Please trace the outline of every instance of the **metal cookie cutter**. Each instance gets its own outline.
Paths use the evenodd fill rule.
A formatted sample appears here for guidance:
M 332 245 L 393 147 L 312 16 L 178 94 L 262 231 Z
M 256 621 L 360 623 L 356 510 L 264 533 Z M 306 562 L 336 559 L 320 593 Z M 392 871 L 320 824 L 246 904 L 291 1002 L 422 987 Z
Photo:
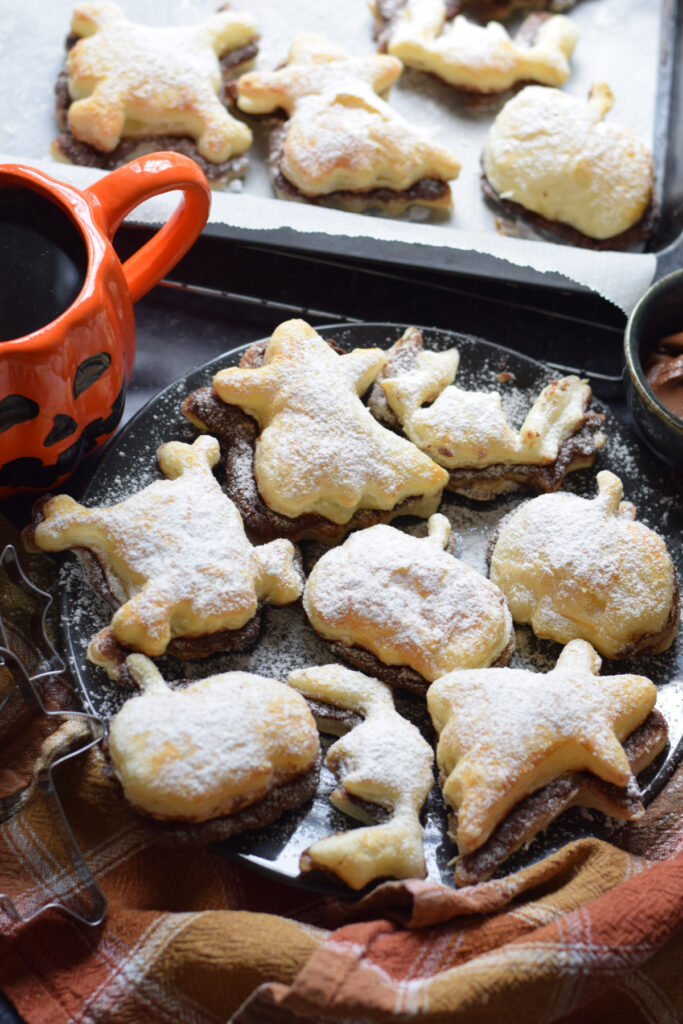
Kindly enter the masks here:
M 0 831 L 5 830 L 10 845 L 14 845 L 12 831 L 16 827 L 21 836 L 21 851 L 23 859 L 31 859 L 31 853 L 26 851 L 26 837 L 31 832 L 20 826 L 20 813 L 35 801 L 40 799 L 61 842 L 62 850 L 58 855 L 45 849 L 43 844 L 36 848 L 34 877 L 40 878 L 41 894 L 22 899 L 22 911 L 10 895 L 0 893 L 0 930 L 3 911 L 13 924 L 28 922 L 49 908 L 57 908 L 83 924 L 98 925 L 106 915 L 107 901 L 87 864 L 62 807 L 53 778 L 53 771 L 60 765 L 84 753 L 101 740 L 105 732 L 104 724 L 96 716 L 76 711 L 49 711 L 42 698 L 46 685 L 65 673 L 65 664 L 49 640 L 47 629 L 47 616 L 53 597 L 34 585 L 25 575 L 13 546 L 8 544 L 0 555 L 0 566 L 29 609 L 22 620 L 22 636 L 7 622 L 0 606 L 0 677 L 4 676 L 4 693 L 0 692 L 0 745 L 6 741 L 5 732 L 9 723 L 29 713 L 33 718 L 46 717 L 59 723 L 43 742 L 29 783 L 0 798 Z

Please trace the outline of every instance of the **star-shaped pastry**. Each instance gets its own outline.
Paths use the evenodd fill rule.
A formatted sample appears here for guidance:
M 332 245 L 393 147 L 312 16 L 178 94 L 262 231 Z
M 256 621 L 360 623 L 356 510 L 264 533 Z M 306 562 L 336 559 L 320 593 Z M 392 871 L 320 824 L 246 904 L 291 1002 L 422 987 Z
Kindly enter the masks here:
M 88 509 L 66 495 L 55 496 L 40 508 L 39 523 L 31 529 L 30 541 L 43 551 L 88 548 L 96 559 L 113 599 L 120 605 L 110 624 L 116 640 L 124 646 L 151 656 L 162 655 L 173 637 L 197 637 L 240 628 L 255 616 L 259 601 L 267 598 L 277 605 L 296 601 L 302 590 L 302 579 L 294 563 L 294 548 L 290 541 L 279 540 L 254 548 L 246 537 L 239 512 L 222 491 L 211 470 L 219 458 L 219 445 L 215 438 L 204 434 L 191 445 L 172 441 L 161 446 L 157 454 L 162 471 L 169 479 L 159 480 L 114 506 Z
M 576 639 L 564 648 L 554 668 L 546 674 L 511 668 L 454 671 L 433 683 L 427 697 L 430 714 L 439 738 L 437 753 L 446 804 L 457 811 L 457 844 L 461 855 L 479 848 L 516 803 L 566 771 L 585 770 L 617 787 L 626 788 L 634 779 L 621 742 L 645 720 L 655 704 L 656 688 L 649 679 L 636 675 L 598 676 L 601 660 L 589 643 Z
M 292 44 L 286 66 L 274 72 L 252 72 L 239 78 L 237 107 L 249 114 L 265 114 L 281 109 L 289 115 L 282 152 L 277 161 L 283 177 L 305 197 L 316 197 L 339 191 L 362 192 L 378 189 L 407 190 L 423 179 L 445 183 L 458 175 L 460 165 L 452 153 L 410 125 L 381 98 L 401 73 L 402 63 L 392 56 L 374 54 L 363 57 L 351 57 L 335 44 L 315 36 L 301 36 Z M 445 190 L 439 205 L 450 205 L 450 191 Z
M 544 85 L 557 86 L 564 84 L 569 76 L 569 59 L 577 41 L 577 31 L 569 19 L 561 15 L 548 18 L 538 25 L 528 45 L 522 45 L 512 38 L 500 23 L 491 20 L 485 27 L 471 22 L 461 14 L 449 21 L 447 4 L 442 0 L 408 0 L 391 20 L 389 25 L 387 50 L 406 64 L 435 74 L 454 87 L 482 93 L 502 92 L 522 81 L 534 81 Z
M 68 88 L 72 102 L 68 110 L 68 126 L 75 137 L 101 151 L 111 152 L 123 137 L 147 135 L 189 135 L 197 141 L 199 153 L 212 163 L 220 163 L 245 151 L 251 143 L 251 129 L 231 116 L 219 98 L 222 84 L 219 56 L 251 43 L 258 34 L 252 17 L 223 9 L 197 26 L 148 26 L 129 21 L 113 0 L 95 0 L 75 7 L 71 27 L 80 37 L 67 56 Z
M 379 878 L 424 877 L 426 872 L 420 811 L 433 783 L 433 750 L 416 727 L 396 712 L 389 687 L 377 680 L 338 665 L 327 665 L 293 672 L 287 679 L 287 683 L 313 702 L 313 710 L 322 730 L 329 731 L 349 730 L 329 748 L 325 763 L 335 774 L 340 783 L 329 799 L 339 809 L 370 826 L 330 835 L 316 842 L 303 853 L 300 866 L 303 871 L 319 869 L 337 876 L 356 890 Z M 345 722 L 343 714 L 326 725 L 325 707 L 360 715 L 363 719 L 360 724 Z
M 232 367 L 218 372 L 212 385 L 223 402 L 238 406 L 259 422 L 262 431 L 256 443 L 254 471 L 260 493 L 270 508 L 291 518 L 314 511 L 337 523 L 347 523 L 359 508 L 392 509 L 407 499 L 423 495 L 425 507 L 416 514 L 432 514 L 449 475 L 413 445 L 380 425 L 360 400 L 383 364 L 385 354 L 380 348 L 356 349 L 340 356 L 303 320 L 290 320 L 280 325 L 269 340 L 263 365 L 255 368 Z

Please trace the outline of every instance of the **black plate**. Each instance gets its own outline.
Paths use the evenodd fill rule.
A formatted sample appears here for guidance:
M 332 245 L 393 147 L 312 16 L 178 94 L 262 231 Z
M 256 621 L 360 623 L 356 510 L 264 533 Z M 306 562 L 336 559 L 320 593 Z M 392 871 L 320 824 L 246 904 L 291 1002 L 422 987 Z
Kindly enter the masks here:
M 180 412 L 181 399 L 192 389 L 209 383 L 218 369 L 238 363 L 242 349 L 231 351 L 188 374 L 155 397 L 119 433 L 100 462 L 81 500 L 87 505 L 113 504 L 159 477 L 155 454 L 158 445 L 172 439 L 192 441 L 197 433 Z M 679 576 L 683 579 L 683 508 L 663 473 L 629 430 L 606 408 L 607 443 L 594 468 L 568 476 L 566 489 L 588 496 L 596 494 L 595 475 L 598 468 L 612 468 L 624 481 L 625 498 L 636 503 L 640 520 L 657 529 L 669 545 Z M 219 845 L 218 849 L 297 884 L 348 895 L 348 890 L 313 876 L 299 876 L 298 863 L 301 852 L 318 838 L 354 824 L 330 805 L 328 797 L 335 785 L 331 773 L 324 769 L 318 794 L 311 803 L 272 826 Z M 166 678 L 196 678 L 231 669 L 247 670 L 284 679 L 293 669 L 331 661 L 327 646 L 313 633 L 300 606 L 265 609 L 261 639 L 251 652 L 224 654 L 193 662 L 159 659 L 159 665 Z M 425 346 L 438 350 L 456 346 L 461 356 L 457 380 L 461 387 L 500 390 L 510 419 L 519 427 L 533 398 L 555 374 L 545 365 L 480 339 L 436 329 L 424 329 Z M 87 662 L 85 652 L 90 638 L 109 621 L 110 613 L 91 590 L 75 557 L 68 556 L 63 570 L 61 598 L 65 650 L 87 708 L 107 720 L 128 696 L 111 683 L 105 674 Z M 648 800 L 666 783 L 680 755 L 683 732 L 683 641 L 680 637 L 665 654 L 603 664 L 604 674 L 635 672 L 649 676 L 659 687 L 658 705 L 669 722 L 670 745 L 641 778 Z M 460 538 L 458 556 L 484 573 L 487 540 L 500 518 L 527 496 L 516 495 L 481 504 L 447 493 L 441 506 Z M 608 837 L 615 824 L 597 812 L 575 810 L 567 812 L 527 849 L 509 859 L 502 873 L 506 874 L 541 857 L 574 838 L 587 835 Z M 425 846 L 429 877 L 452 885 L 451 861 L 456 850 L 447 837 L 441 797 L 435 785 L 425 808 Z M 390 324 L 365 324 L 318 329 L 344 347 L 389 346 L 405 328 Z M 554 664 L 561 647 L 535 638 L 527 627 L 517 628 L 517 649 L 512 664 L 546 671 Z M 424 702 L 410 694 L 396 692 L 397 709 L 416 723 L 430 740 L 434 738 Z M 425 533 L 424 521 L 408 518 L 395 522 L 411 532 Z M 316 545 L 303 543 L 304 562 L 310 567 L 320 551 Z M 513 374 L 512 380 L 500 383 L 500 373 Z

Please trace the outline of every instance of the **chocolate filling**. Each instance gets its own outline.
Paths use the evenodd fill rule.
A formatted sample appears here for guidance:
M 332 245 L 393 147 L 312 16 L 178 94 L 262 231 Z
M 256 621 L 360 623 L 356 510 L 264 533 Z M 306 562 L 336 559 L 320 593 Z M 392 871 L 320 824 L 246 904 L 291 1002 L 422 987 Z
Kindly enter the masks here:
M 523 9 L 528 10 L 545 9 L 556 13 L 568 10 L 574 6 L 575 0 L 521 0 L 454 0 L 455 14 L 465 12 L 472 15 L 484 24 L 492 20 L 504 20 L 516 11 Z
M 159 842 L 200 846 L 222 841 L 247 831 L 261 828 L 273 823 L 287 811 L 297 808 L 311 798 L 316 792 L 320 776 L 321 756 L 319 750 L 315 759 L 304 772 L 281 784 L 275 783 L 273 788 L 262 798 L 237 810 L 229 815 L 200 822 L 161 820 L 150 817 L 139 808 L 132 805 L 145 828 Z
M 503 199 L 493 188 L 484 174 L 482 174 L 482 190 L 487 201 L 496 211 L 530 223 L 540 234 L 549 236 L 551 240 L 557 241 L 557 237 L 574 246 L 592 249 L 596 251 L 625 250 L 648 238 L 652 231 L 657 214 L 657 207 L 654 196 L 641 219 L 625 231 L 606 239 L 601 240 L 592 238 L 563 222 L 550 220 L 514 201 Z
M 424 697 L 430 685 L 428 681 L 413 669 L 407 666 L 389 666 L 382 662 L 374 654 L 362 647 L 349 645 L 336 641 L 326 641 L 329 645 L 330 649 L 334 656 L 351 664 L 360 671 L 389 685 L 410 691 Z
M 103 152 L 84 142 L 79 141 L 68 129 L 68 109 L 72 101 L 68 91 L 68 76 L 66 70 L 61 70 L 55 86 L 56 116 L 61 133 L 55 141 L 54 146 L 64 158 L 75 164 L 103 169 L 109 171 L 128 161 L 137 150 L 177 152 L 194 160 L 200 167 L 210 182 L 225 184 L 234 179 L 243 176 L 247 169 L 248 159 L 246 155 L 239 155 L 220 163 L 213 163 L 200 154 L 193 138 L 184 135 L 152 134 L 122 139 L 112 151 Z M 258 44 L 254 41 L 245 46 L 226 53 L 220 60 L 226 99 L 228 94 L 228 80 L 237 69 L 251 62 L 258 53 Z M 77 42 L 79 37 L 71 32 L 66 41 L 67 51 Z
M 447 488 L 456 491 L 464 491 L 482 481 L 502 481 L 532 488 L 539 492 L 552 492 L 558 490 L 568 472 L 574 468 L 584 468 L 593 463 L 596 452 L 594 436 L 604 421 L 604 415 L 587 410 L 582 426 L 561 444 L 556 461 L 543 465 L 514 465 L 500 464 L 483 467 L 460 467 L 449 470 L 450 481 Z M 492 487 L 491 496 L 497 492 Z
M 338 190 L 323 194 L 312 195 L 303 192 L 287 179 L 282 170 L 282 161 L 285 141 L 288 129 L 286 121 L 280 118 L 269 118 L 269 163 L 271 178 L 275 191 L 280 198 L 305 202 L 316 205 L 336 204 L 357 212 L 372 207 L 401 209 L 412 203 L 445 207 L 450 201 L 450 188 L 448 182 L 434 178 L 423 178 L 405 190 L 396 190 L 382 187 L 363 190 Z
M 424 697 L 431 684 L 415 670 L 405 665 L 390 666 L 381 661 L 375 654 L 359 646 L 345 644 L 339 641 L 327 641 L 334 656 L 349 663 L 367 675 L 378 679 L 394 687 L 408 690 Z M 515 649 L 514 631 L 507 645 L 498 657 L 489 667 L 503 667 L 507 665 Z
M 176 637 L 170 641 L 164 653 L 180 660 L 190 660 L 204 658 L 216 652 L 233 651 L 239 652 L 251 647 L 259 638 L 261 627 L 260 607 L 254 616 L 239 629 L 219 631 L 195 637 Z M 106 627 L 93 639 L 94 653 L 114 682 L 123 689 L 134 689 L 136 684 L 125 663 L 128 654 L 135 653 L 135 649 L 124 645 L 118 641 L 110 627 Z
M 345 802 L 357 809 L 358 813 L 357 815 L 351 813 L 351 811 L 345 811 L 349 816 L 354 817 L 365 824 L 380 825 L 390 820 L 392 816 L 392 812 L 388 809 L 377 803 L 373 803 L 363 799 L 343 790 Z
M 527 796 L 515 805 L 482 846 L 473 852 L 459 856 L 456 862 L 455 880 L 458 885 L 471 885 L 486 880 L 513 852 L 532 839 L 564 811 L 573 806 L 595 808 L 607 814 L 629 820 L 639 816 L 643 809 L 640 790 L 634 779 L 624 788 L 609 783 L 586 771 L 573 771 L 565 774 Z M 622 744 L 634 774 L 643 770 L 665 746 L 667 739 L 667 724 L 662 714 L 654 709 L 645 720 Z M 457 814 L 452 812 L 449 816 L 450 830 L 454 835 L 457 827 Z
M 334 735 L 341 736 L 363 722 L 363 716 L 349 709 L 331 704 L 306 696 L 306 701 L 315 719 L 319 726 L 320 730 Z

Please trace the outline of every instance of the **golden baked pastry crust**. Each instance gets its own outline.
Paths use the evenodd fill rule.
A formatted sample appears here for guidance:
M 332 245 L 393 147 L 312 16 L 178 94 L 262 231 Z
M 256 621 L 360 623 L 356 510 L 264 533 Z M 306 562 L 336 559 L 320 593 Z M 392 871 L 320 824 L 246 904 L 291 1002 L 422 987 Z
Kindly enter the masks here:
M 196 26 L 148 26 L 129 21 L 113 0 L 94 0 L 75 6 L 71 26 L 78 39 L 67 54 L 68 91 L 71 101 L 67 115 L 68 128 L 77 140 L 105 153 L 115 150 L 122 139 L 153 136 L 189 136 L 196 141 L 199 154 L 212 164 L 221 164 L 249 149 L 252 138 L 250 128 L 230 115 L 220 98 L 222 80 L 219 57 L 232 50 L 240 50 L 258 37 L 252 17 L 223 9 Z
M 131 655 L 126 665 L 143 693 L 128 700 L 109 723 L 108 754 L 127 801 L 138 811 L 155 819 L 199 823 L 231 814 L 260 801 L 271 792 L 306 772 L 314 762 L 318 751 L 318 731 L 305 701 L 297 692 L 281 682 L 245 672 L 228 672 L 196 681 L 180 689 L 170 689 L 152 662 L 142 655 Z
M 647 717 L 642 724 L 624 740 L 623 746 L 635 780 L 625 787 L 619 787 L 605 781 L 586 771 L 567 772 L 535 791 L 515 805 L 485 843 L 472 852 L 458 856 L 455 865 L 455 881 L 458 886 L 476 884 L 489 878 L 510 855 L 530 842 L 544 831 L 560 814 L 573 807 L 594 809 L 610 817 L 628 820 L 638 818 L 642 813 L 642 796 L 634 777 L 646 768 L 666 746 L 668 738 L 667 724 L 663 716 L 655 709 Z M 449 833 L 455 835 L 457 831 L 457 811 L 449 814 Z
M 363 718 L 329 748 L 325 762 L 338 779 L 338 786 L 329 799 L 337 808 L 370 826 L 334 834 L 317 841 L 302 854 L 300 868 L 305 872 L 318 869 L 339 878 L 353 889 L 359 889 L 380 878 L 424 877 L 426 873 L 420 810 L 433 784 L 433 751 L 418 729 L 395 711 L 390 689 L 381 682 L 338 665 L 327 665 L 293 672 L 288 678 L 288 684 L 315 702 L 350 711 Z M 320 727 L 329 729 L 325 719 Z
M 261 367 L 233 367 L 218 372 L 212 386 L 222 402 L 238 406 L 257 421 L 262 429 L 255 446 L 254 472 L 260 494 L 271 509 L 290 518 L 316 512 L 337 525 L 347 525 L 359 509 L 394 510 L 406 500 L 420 498 L 424 510 L 416 514 L 432 514 L 447 480 L 447 473 L 410 443 L 379 425 L 358 397 L 369 387 L 385 359 L 382 349 L 356 349 L 339 356 L 306 322 L 292 319 L 280 325 L 269 340 Z
M 452 672 L 433 683 L 427 695 L 428 708 L 439 737 L 437 756 L 446 804 L 457 812 L 456 838 L 460 855 L 478 850 L 519 801 L 568 772 L 586 771 L 625 791 L 634 781 L 622 742 L 647 719 L 655 704 L 656 686 L 643 676 L 629 675 L 597 677 L 602 660 L 586 641 L 574 640 L 564 648 L 554 669 L 546 674 L 517 669 L 483 669 Z M 630 818 L 642 815 L 642 802 L 624 812 Z
M 575 27 L 569 19 L 561 15 L 545 18 L 533 15 L 535 31 L 530 41 L 519 42 L 511 37 L 500 23 L 491 20 L 484 28 L 459 14 L 453 19 L 448 18 L 448 6 L 445 0 L 407 0 L 393 16 L 382 34 L 387 52 L 397 57 L 406 65 L 434 74 L 457 89 L 486 94 L 503 92 L 522 82 L 534 82 L 549 86 L 560 86 L 566 82 L 570 73 L 569 59 L 573 52 L 578 35 Z M 374 5 L 375 16 L 381 19 L 381 6 Z M 523 25 L 521 33 L 523 39 L 526 35 Z
M 251 72 L 241 77 L 237 84 L 237 107 L 248 114 L 265 115 L 282 109 L 288 116 L 272 176 L 277 188 L 278 174 L 283 175 L 282 194 L 303 199 L 320 200 L 330 198 L 358 209 L 376 205 L 396 212 L 412 202 L 443 208 L 451 207 L 450 189 L 440 188 L 437 199 L 410 198 L 408 191 L 425 179 L 444 183 L 457 177 L 461 165 L 454 155 L 411 126 L 381 98 L 400 75 L 403 66 L 396 58 L 378 54 L 352 58 L 336 45 L 316 36 L 302 36 L 293 41 L 285 67 L 273 72 Z
M 388 352 L 386 364 L 378 377 L 369 401 L 370 408 L 381 421 L 400 428 L 413 443 L 451 473 L 448 488 L 481 500 L 517 489 L 527 483 L 539 490 L 556 490 L 568 472 L 591 465 L 597 451 L 604 443 L 605 437 L 598 428 L 603 417 L 588 411 L 592 391 L 587 383 L 574 375 L 550 382 L 536 398 L 519 431 L 510 424 L 498 392 L 466 391 L 453 384 L 459 365 L 459 354 L 454 348 L 443 352 L 424 351 L 420 332 L 410 327 Z
M 418 538 L 382 524 L 352 533 L 342 546 L 331 549 L 320 558 L 309 575 L 303 597 L 304 610 L 317 633 L 330 640 L 367 649 L 388 666 L 409 666 L 429 682 L 456 668 L 488 666 L 505 654 L 508 659 L 515 645 L 511 617 L 501 592 L 481 575 L 447 551 L 451 526 L 443 514 L 430 517 L 427 537 Z
M 64 494 L 40 504 L 35 524 L 26 532 L 26 543 L 46 552 L 86 547 L 98 560 L 112 596 L 119 606 L 110 627 L 120 645 L 153 656 L 162 655 L 174 637 L 199 637 L 242 628 L 254 617 L 260 600 L 267 599 L 279 605 L 296 601 L 302 590 L 302 576 L 295 562 L 295 550 L 289 541 L 279 540 L 255 548 L 247 540 L 238 510 L 223 493 L 211 470 L 220 456 L 217 439 L 204 435 L 191 445 L 168 441 L 157 452 L 161 469 L 169 479 L 157 481 L 111 508 L 86 508 Z
M 213 434 L 219 439 L 224 457 L 225 481 L 226 492 L 238 508 L 249 536 L 261 542 L 283 537 L 294 541 L 310 539 L 326 544 L 336 543 L 351 529 L 363 528 L 381 522 L 387 522 L 401 515 L 429 516 L 438 505 L 438 499 L 418 497 L 404 501 L 390 510 L 358 509 L 347 523 L 337 524 L 316 513 L 309 513 L 292 518 L 277 513 L 268 507 L 259 493 L 254 474 L 254 451 L 259 432 L 258 423 L 236 406 L 228 405 L 221 401 L 210 386 L 193 391 L 183 400 L 182 409 L 185 416 L 199 429 Z
M 613 105 L 613 94 L 604 82 L 593 86 L 588 101 L 583 101 L 558 90 L 529 85 L 504 106 L 490 129 L 482 156 L 482 167 L 487 183 L 500 200 L 515 202 L 531 213 L 542 216 L 549 226 L 556 222 L 574 229 L 587 238 L 599 242 L 619 238 L 643 220 L 651 204 L 653 187 L 653 168 L 650 153 L 630 128 L 601 120 Z
M 598 495 L 591 500 L 563 492 L 531 499 L 504 519 L 496 535 L 490 558 L 490 577 L 506 595 L 515 622 L 530 624 L 537 636 L 563 643 L 578 637 L 590 642 L 604 657 L 621 658 L 643 651 L 661 652 L 670 646 L 678 631 L 680 605 L 675 570 L 664 541 L 652 530 L 634 520 L 635 506 L 622 501 L 622 483 L 612 472 L 604 471 L 597 474 Z

